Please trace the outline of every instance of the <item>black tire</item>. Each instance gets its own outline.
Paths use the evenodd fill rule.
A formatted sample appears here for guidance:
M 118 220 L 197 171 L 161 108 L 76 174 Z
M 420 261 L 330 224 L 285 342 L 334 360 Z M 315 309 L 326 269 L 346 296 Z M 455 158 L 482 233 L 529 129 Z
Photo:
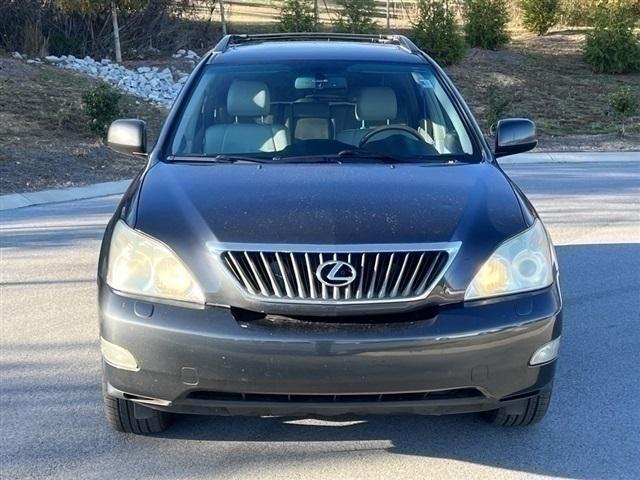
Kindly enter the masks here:
M 489 422 L 495 425 L 504 426 L 526 426 L 534 424 L 540 421 L 546 414 L 550 402 L 552 390 L 550 389 L 544 391 L 533 397 L 522 400 L 522 408 L 505 407 L 495 410 L 484 412 L 483 416 Z M 513 413 L 519 411 L 519 413 Z
M 134 412 L 135 405 L 132 401 L 111 397 L 104 391 L 103 396 L 104 409 L 105 414 L 110 425 L 113 429 L 119 432 L 139 434 L 143 435 L 157 433 L 164 431 L 171 423 L 172 417 L 169 413 L 151 409 L 147 407 L 141 407 L 145 409 L 145 419 L 136 419 Z

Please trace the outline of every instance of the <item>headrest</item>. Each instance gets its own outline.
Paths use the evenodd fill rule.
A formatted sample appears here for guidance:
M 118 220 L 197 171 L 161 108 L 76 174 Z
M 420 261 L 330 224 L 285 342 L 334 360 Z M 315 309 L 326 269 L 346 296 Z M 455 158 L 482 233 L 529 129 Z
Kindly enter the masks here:
M 234 116 L 261 116 L 268 115 L 270 110 L 270 97 L 268 88 L 265 83 L 256 81 L 248 81 L 234 80 L 230 86 L 227 97 L 227 114 Z
M 395 93 L 391 87 L 367 87 L 362 89 L 357 100 L 356 109 L 356 119 L 364 121 L 371 121 L 394 120 L 397 114 L 397 102 Z

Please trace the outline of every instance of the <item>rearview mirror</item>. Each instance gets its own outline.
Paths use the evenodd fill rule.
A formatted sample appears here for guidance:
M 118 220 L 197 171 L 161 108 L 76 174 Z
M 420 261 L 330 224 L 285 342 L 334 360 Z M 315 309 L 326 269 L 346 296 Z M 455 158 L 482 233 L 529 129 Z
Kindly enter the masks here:
M 519 118 L 500 120 L 497 125 L 496 130 L 495 157 L 500 157 L 525 152 L 535 148 L 537 144 L 537 137 L 535 124 L 531 120 Z
M 347 80 L 343 77 L 296 77 L 294 85 L 295 89 L 299 90 L 310 89 L 318 90 L 347 89 Z
M 120 119 L 111 123 L 107 135 L 107 145 L 112 149 L 120 153 L 131 155 L 147 155 L 146 145 L 147 141 L 146 136 L 146 126 L 144 121 L 137 119 Z

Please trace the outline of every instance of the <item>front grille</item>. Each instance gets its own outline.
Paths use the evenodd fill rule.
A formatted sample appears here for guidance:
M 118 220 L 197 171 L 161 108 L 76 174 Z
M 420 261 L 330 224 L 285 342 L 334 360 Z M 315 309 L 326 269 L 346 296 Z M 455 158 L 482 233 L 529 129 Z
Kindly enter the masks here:
M 189 392 L 187 398 L 195 400 L 218 401 L 249 402 L 309 403 L 340 403 L 363 402 L 388 402 L 434 400 L 448 400 L 483 397 L 482 393 L 475 388 L 458 388 L 448 390 L 398 393 L 350 394 L 275 394 L 253 393 L 222 392 L 201 390 Z
M 396 301 L 409 300 L 426 296 L 443 271 L 454 251 L 443 250 L 351 252 L 329 253 L 294 251 L 271 251 L 227 250 L 220 253 L 224 263 L 246 293 L 260 298 L 329 303 L 353 303 L 377 301 Z M 330 286 L 320 281 L 317 274 L 319 266 L 332 261 L 346 262 L 354 269 L 349 271 L 353 280 L 349 284 L 341 286 Z

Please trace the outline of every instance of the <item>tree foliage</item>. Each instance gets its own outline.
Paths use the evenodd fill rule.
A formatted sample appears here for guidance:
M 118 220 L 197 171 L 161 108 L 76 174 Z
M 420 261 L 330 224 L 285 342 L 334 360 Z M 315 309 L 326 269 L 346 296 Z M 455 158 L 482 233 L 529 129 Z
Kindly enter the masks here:
M 465 31 L 467 42 L 473 47 L 495 50 L 507 44 L 510 38 L 507 29 L 507 25 L 509 20 L 508 7 L 506 0 L 466 0 L 464 5 Z
M 72 13 L 79 13 L 87 15 L 95 14 L 110 9 L 113 2 L 117 8 L 123 11 L 131 11 L 144 8 L 148 4 L 150 0 L 53 0 L 61 10 Z
M 316 30 L 317 26 L 314 9 L 312 3 L 308 0 L 284 0 L 280 12 L 280 22 L 279 27 L 282 32 L 311 32 Z
M 521 2 L 523 25 L 530 31 L 539 35 L 545 35 L 558 21 L 560 13 L 560 4 L 559 0 L 522 0 Z
M 640 40 L 634 32 L 634 28 L 638 19 L 631 2 L 624 0 L 608 0 L 601 3 L 596 10 L 594 16 L 594 27 L 586 36 L 584 56 L 594 72 L 599 73 L 612 73 L 616 74 L 640 71 Z
M 376 32 L 376 24 L 374 20 L 376 9 L 374 0 L 336 0 L 339 7 L 338 17 L 334 23 L 336 30 L 346 33 L 364 34 Z
M 446 65 L 456 62 L 464 56 L 465 50 L 465 41 L 452 11 L 448 9 L 442 0 L 418 0 L 417 5 L 418 11 L 412 34 L 413 39 L 419 47 L 441 63 Z

